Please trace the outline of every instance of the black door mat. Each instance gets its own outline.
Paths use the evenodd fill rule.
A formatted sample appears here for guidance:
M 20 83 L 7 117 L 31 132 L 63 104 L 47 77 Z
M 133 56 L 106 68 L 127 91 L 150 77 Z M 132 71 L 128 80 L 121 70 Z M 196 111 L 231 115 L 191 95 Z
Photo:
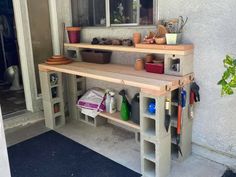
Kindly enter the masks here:
M 70 139 L 60 134 L 53 131 L 48 132 L 8 148 L 8 151 L 12 177 L 140 177 L 141 175 L 105 157 Z
M 231 170 L 228 169 L 224 174 L 222 177 L 236 177 L 236 173 L 235 173 Z

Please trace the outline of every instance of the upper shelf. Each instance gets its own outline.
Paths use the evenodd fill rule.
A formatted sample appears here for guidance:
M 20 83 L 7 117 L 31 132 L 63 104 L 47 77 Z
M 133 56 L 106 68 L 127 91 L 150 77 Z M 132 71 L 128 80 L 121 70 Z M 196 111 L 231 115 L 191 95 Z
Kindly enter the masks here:
M 83 43 L 79 43 L 73 44 L 69 43 L 65 43 L 64 45 L 65 47 L 82 48 L 90 49 L 105 50 L 113 51 L 126 52 L 130 52 L 145 53 L 160 54 L 164 54 L 183 55 L 187 55 L 193 53 L 193 45 L 178 45 L 178 47 L 175 51 L 175 49 L 170 49 L 171 47 L 167 45 L 155 45 L 155 47 L 153 46 L 155 48 L 148 47 L 150 48 L 138 48 L 141 46 L 135 47 L 120 46 L 106 45 L 94 45 Z

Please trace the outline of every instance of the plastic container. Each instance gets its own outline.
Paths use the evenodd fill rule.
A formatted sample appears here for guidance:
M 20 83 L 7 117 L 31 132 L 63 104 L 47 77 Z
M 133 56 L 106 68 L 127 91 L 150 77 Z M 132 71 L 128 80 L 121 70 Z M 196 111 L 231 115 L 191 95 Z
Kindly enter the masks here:
M 109 93 L 109 91 L 107 91 L 106 94 L 105 107 L 106 105 L 106 112 L 109 112 L 110 111 L 110 107 L 111 97 Z
M 109 112 L 111 114 L 115 113 L 117 111 L 116 107 L 117 105 L 115 97 L 115 93 L 113 92 L 109 92 L 110 97 L 110 101 Z
M 79 27 L 67 27 L 66 29 L 68 33 L 69 42 L 72 43 L 80 43 L 80 32 L 81 28 Z
M 164 74 L 164 63 L 146 63 L 145 66 L 146 71 L 151 73 Z
M 83 61 L 86 62 L 101 64 L 105 64 L 110 63 L 111 56 L 112 52 L 106 51 L 102 51 L 98 50 L 100 51 L 92 50 L 83 50 L 81 51 L 80 52 L 81 56 Z
M 134 123 L 139 124 L 140 124 L 140 100 L 139 93 L 137 93 L 134 97 L 131 102 L 131 119 Z

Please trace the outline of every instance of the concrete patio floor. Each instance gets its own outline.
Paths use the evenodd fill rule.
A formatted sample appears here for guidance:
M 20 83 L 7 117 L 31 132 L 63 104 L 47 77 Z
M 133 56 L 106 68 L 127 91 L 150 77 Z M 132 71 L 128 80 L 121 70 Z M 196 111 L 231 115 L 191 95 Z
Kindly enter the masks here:
M 95 128 L 80 122 L 71 122 L 56 131 L 75 141 L 119 163 L 137 172 L 141 173 L 140 162 L 140 149 L 139 144 L 135 142 L 133 134 L 128 132 L 109 124 Z M 222 177 L 226 169 L 224 165 L 219 164 L 193 154 L 193 155 L 183 162 L 179 163 L 172 161 L 172 168 L 169 177 Z M 48 131 L 44 126 L 43 122 L 41 122 L 36 124 L 6 132 L 8 146 L 10 146 Z

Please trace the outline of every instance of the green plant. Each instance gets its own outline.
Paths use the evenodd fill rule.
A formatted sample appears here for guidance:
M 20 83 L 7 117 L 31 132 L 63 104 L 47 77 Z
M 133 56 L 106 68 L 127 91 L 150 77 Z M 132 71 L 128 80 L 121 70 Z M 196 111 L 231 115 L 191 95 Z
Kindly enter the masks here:
M 234 92 L 235 87 L 236 89 L 236 59 L 231 56 L 227 55 L 226 54 L 226 58 L 223 60 L 224 66 L 226 69 L 226 70 L 223 74 L 221 79 L 218 83 L 218 85 L 221 85 L 222 87 L 221 95 L 232 95 Z

